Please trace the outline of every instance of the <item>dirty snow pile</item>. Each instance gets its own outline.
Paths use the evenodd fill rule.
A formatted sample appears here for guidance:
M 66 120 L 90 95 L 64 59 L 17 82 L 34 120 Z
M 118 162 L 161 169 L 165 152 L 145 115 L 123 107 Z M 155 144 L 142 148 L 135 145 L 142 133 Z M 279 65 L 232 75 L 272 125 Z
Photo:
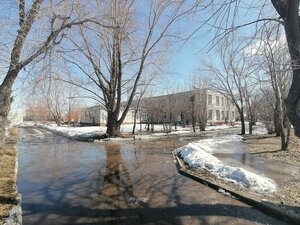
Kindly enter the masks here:
M 272 192 L 276 191 L 276 183 L 272 180 L 266 177 L 258 175 L 254 173 L 239 167 L 237 167 L 226 165 L 220 160 L 214 156 L 208 151 L 200 146 L 196 143 L 191 143 L 186 146 L 184 146 L 180 152 L 180 154 L 184 161 L 191 167 L 197 168 L 201 168 L 224 180 L 238 184 L 250 189 L 252 189 L 259 192 L 263 191 L 272 193 Z

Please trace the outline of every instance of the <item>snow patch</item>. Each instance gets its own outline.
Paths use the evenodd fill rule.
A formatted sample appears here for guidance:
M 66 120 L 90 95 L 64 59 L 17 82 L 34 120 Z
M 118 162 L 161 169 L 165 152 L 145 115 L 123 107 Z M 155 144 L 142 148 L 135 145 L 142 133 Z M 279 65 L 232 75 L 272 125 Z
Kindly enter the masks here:
M 198 147 L 201 149 L 205 150 L 206 152 L 213 153 L 216 149 L 217 146 L 220 145 L 231 142 L 237 142 L 242 140 L 242 137 L 239 135 L 225 135 L 227 136 L 223 136 L 214 138 L 205 139 L 197 142 L 193 142 L 193 145 Z
M 191 143 L 183 147 L 179 153 L 183 159 L 190 167 L 199 168 L 203 169 L 218 177 L 227 181 L 235 183 L 240 185 L 246 188 L 252 189 L 260 192 L 262 191 L 271 193 L 276 191 L 276 183 L 272 179 L 256 174 L 252 172 L 239 167 L 237 167 L 226 165 L 220 160 L 211 154 L 213 151 L 211 147 L 205 148 L 201 148 L 206 144 Z M 213 141 L 209 139 L 205 141 L 209 144 L 208 140 Z
M 93 137 L 93 136 L 105 134 L 105 130 L 101 127 L 97 126 L 89 127 L 78 127 L 60 126 L 56 126 L 55 124 L 51 124 L 49 125 L 41 125 L 41 127 L 43 127 L 49 130 L 57 132 L 60 132 L 70 137 L 80 136 L 85 137 Z

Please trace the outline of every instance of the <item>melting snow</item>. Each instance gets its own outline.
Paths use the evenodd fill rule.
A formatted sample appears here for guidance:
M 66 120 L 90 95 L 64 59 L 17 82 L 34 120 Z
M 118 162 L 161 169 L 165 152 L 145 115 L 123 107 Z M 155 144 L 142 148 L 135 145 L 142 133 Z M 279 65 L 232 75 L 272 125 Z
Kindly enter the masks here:
M 276 191 L 276 183 L 271 179 L 254 173 L 243 168 L 226 165 L 220 160 L 216 157 L 211 154 L 215 149 L 217 147 L 215 146 L 232 141 L 237 141 L 241 139 L 238 135 L 231 135 L 217 138 L 203 140 L 195 143 L 191 143 L 186 146 L 182 147 L 180 154 L 185 162 L 191 167 L 197 168 L 201 168 L 207 171 L 220 178 L 243 186 L 257 191 L 273 192 Z

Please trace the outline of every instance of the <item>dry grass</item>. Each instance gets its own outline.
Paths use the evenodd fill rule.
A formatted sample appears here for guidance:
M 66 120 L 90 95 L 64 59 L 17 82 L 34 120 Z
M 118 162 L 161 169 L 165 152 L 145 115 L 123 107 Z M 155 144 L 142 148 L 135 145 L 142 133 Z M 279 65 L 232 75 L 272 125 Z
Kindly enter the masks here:
M 247 136 L 244 138 L 248 148 L 251 153 L 268 159 L 269 160 L 274 160 L 283 162 L 297 166 L 300 166 L 300 139 L 295 136 L 293 130 L 291 130 L 290 142 L 288 150 L 285 151 L 280 149 L 281 147 L 281 141 L 280 137 L 275 137 L 274 135 L 252 136 Z M 278 202 L 282 204 L 293 206 L 297 206 L 299 211 L 300 199 L 300 189 L 299 191 L 300 183 L 299 179 L 294 181 L 287 183 L 276 192 L 274 201 Z
M 245 137 L 245 142 L 247 145 L 249 151 L 253 154 L 261 155 L 261 156 L 271 160 L 276 160 L 289 163 L 292 164 L 299 165 L 300 163 L 300 139 L 295 136 L 294 134 L 294 130 L 291 130 L 290 141 L 289 146 L 287 151 L 280 150 L 281 146 L 281 141 L 280 137 L 276 137 L 273 135 L 264 135 L 262 136 L 256 135 Z
M 0 224 L 3 224 L 3 218 L 8 216 L 9 211 L 16 202 L 15 199 L 16 195 L 14 187 L 16 175 L 15 177 L 15 162 L 17 154 L 15 144 L 18 137 L 18 128 L 10 128 L 10 137 L 7 141 L 5 145 L 0 151 Z

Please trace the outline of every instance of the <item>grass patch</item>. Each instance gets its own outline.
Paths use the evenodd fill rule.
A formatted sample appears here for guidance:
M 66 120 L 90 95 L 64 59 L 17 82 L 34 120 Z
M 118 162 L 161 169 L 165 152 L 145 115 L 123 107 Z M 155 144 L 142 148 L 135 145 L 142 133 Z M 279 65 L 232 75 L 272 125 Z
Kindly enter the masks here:
M 15 168 L 15 164 L 17 153 L 15 144 L 18 138 L 18 128 L 11 128 L 9 132 L 10 132 L 10 136 L 6 142 L 5 146 L 0 149 L 0 225 L 4 224 L 4 218 L 6 218 L 9 214 L 10 209 L 16 204 L 16 195 L 14 185 L 16 181 Z

